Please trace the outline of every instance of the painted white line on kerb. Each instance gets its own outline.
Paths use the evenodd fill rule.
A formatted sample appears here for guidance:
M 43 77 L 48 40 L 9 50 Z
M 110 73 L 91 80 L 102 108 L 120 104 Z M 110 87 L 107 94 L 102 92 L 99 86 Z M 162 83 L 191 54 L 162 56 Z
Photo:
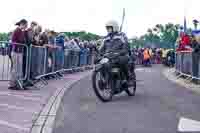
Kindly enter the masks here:
M 0 125 L 1 125 L 13 128 L 20 130 L 27 131 L 29 131 L 29 128 L 26 128 L 16 124 L 10 123 L 6 121 L 0 120 Z
M 4 104 L 0 104 L 0 107 L 6 107 L 8 109 L 21 110 L 24 112 L 33 113 L 35 111 L 33 110 L 27 109 L 23 107 L 19 107 L 14 105 Z
M 31 93 L 23 92 L 19 92 L 15 91 L 17 92 L 13 91 L 1 91 L 0 94 L 4 94 L 7 95 L 5 94 L 16 95 L 20 95 L 21 96 L 22 95 L 32 97 L 42 97 L 42 95 L 40 94 Z
M 40 94 L 31 93 L 17 92 L 8 92 L 9 94 L 20 95 L 30 96 L 35 97 L 42 97 L 42 95 Z
M 200 131 L 200 121 L 193 120 L 182 117 L 183 118 L 180 118 L 178 126 L 178 131 L 183 132 L 195 132 Z
M 41 99 L 40 98 L 36 98 L 26 97 L 22 95 L 18 95 L 6 93 L 0 93 L 0 95 L 14 96 L 15 97 L 26 100 L 37 101 L 41 101 Z

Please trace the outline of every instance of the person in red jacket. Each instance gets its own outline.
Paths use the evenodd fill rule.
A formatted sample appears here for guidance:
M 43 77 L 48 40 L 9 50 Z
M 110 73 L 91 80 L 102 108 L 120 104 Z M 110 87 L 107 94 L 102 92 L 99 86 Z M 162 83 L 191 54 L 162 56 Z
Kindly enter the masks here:
M 190 36 L 184 33 L 181 33 L 180 38 L 181 36 L 181 39 L 179 43 L 179 47 L 178 47 L 177 51 L 186 51 L 191 50 L 191 43 Z

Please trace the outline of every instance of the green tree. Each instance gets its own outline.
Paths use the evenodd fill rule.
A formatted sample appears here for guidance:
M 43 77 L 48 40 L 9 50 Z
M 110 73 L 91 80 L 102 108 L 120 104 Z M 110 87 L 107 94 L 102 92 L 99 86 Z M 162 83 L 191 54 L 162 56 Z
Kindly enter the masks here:
M 147 31 L 147 33 L 142 36 L 138 38 L 134 38 L 130 39 L 130 45 L 131 47 L 135 47 L 139 46 L 140 47 L 153 46 L 167 48 L 173 48 L 176 40 L 178 36 L 178 30 L 179 30 L 181 26 L 179 24 L 175 24 L 169 23 L 164 25 L 160 24 L 156 24 L 153 28 L 149 28 Z
M 8 41 L 8 33 L 0 33 L 0 41 Z
M 77 37 L 81 39 L 82 40 L 88 40 L 88 41 L 100 39 L 100 36 L 95 34 L 83 31 L 79 31 L 81 32 L 64 32 L 66 36 L 74 38 L 78 38 Z

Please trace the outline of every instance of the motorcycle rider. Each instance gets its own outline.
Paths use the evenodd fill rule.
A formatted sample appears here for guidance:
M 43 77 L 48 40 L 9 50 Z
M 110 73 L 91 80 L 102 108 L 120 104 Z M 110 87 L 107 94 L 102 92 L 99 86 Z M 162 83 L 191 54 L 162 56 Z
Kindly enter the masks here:
M 104 38 L 103 44 L 100 46 L 99 51 L 102 55 L 103 54 L 110 52 L 114 53 L 118 53 L 119 55 L 119 56 L 115 58 L 118 58 L 119 60 L 119 62 L 116 62 L 120 64 L 120 69 L 124 72 L 125 76 L 125 81 L 127 84 L 128 78 L 129 80 L 128 68 L 128 64 L 130 52 L 131 52 L 128 44 L 128 40 L 127 36 L 123 33 L 119 31 L 119 26 L 117 22 L 113 20 L 110 21 L 108 21 L 105 26 L 108 33 Z

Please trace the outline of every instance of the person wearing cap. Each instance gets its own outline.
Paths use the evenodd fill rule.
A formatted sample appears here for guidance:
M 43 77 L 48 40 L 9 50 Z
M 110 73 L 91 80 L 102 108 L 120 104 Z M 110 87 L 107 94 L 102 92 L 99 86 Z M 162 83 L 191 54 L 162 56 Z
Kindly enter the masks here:
M 20 89 L 18 84 L 17 84 L 19 79 L 22 79 L 23 75 L 23 56 L 24 46 L 18 44 L 24 44 L 25 42 L 25 32 L 24 32 L 27 27 L 28 23 L 27 20 L 23 19 L 16 23 L 17 27 L 18 26 L 13 33 L 12 36 L 11 43 L 12 41 L 12 53 L 11 55 L 13 64 L 11 71 L 11 76 L 8 89 L 17 90 L 19 90 Z

